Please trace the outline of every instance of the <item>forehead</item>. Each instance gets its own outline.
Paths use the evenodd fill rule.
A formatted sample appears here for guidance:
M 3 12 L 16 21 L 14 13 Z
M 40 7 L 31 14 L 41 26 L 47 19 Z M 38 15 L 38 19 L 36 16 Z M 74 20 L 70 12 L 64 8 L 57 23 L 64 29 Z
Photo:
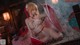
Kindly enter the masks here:
M 36 9 L 38 9 L 38 6 L 36 4 L 32 3 L 27 5 L 26 4 L 26 8 L 29 10 Z

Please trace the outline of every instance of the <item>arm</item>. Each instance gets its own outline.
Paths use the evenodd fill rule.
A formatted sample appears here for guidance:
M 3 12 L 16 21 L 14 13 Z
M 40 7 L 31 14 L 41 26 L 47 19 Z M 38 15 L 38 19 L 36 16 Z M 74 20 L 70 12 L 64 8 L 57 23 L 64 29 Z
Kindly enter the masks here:
M 25 20 L 26 26 L 27 26 L 29 31 L 29 35 L 32 37 L 35 33 L 33 30 L 33 25 L 29 25 L 29 21 L 28 23 L 29 19 L 27 19 Z
M 28 19 L 25 19 L 25 22 L 29 32 L 30 36 L 32 36 L 31 31 L 31 30 L 28 23 Z
M 33 30 L 34 28 L 33 22 L 31 20 L 27 19 L 26 18 L 25 22 L 28 28 L 29 26 L 30 30 Z

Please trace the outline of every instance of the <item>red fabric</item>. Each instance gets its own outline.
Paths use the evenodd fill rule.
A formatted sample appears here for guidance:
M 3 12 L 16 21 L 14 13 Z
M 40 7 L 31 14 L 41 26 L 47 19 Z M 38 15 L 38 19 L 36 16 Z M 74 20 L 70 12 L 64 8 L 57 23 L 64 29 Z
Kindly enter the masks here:
M 28 28 L 25 28 L 23 31 L 23 28 L 21 28 L 19 34 L 21 36 L 23 36 L 28 33 Z
M 36 39 L 32 38 L 31 37 L 31 41 L 32 45 L 42 45 L 43 42 L 40 41 Z M 23 28 L 21 28 L 19 34 L 19 36 L 23 36 L 28 33 L 28 29 L 27 27 L 25 31 L 23 31 Z
M 29 14 L 26 8 L 24 8 L 24 14 L 25 12 L 27 19 L 29 16 Z
M 32 38 L 31 39 L 32 45 L 42 45 L 43 42 L 40 41 L 36 39 Z
M 46 17 L 44 21 L 45 27 L 49 27 L 47 28 L 51 27 L 52 24 L 51 24 L 49 19 L 47 18 Z
M 56 16 L 56 15 L 53 9 L 48 5 L 44 5 L 44 8 L 47 10 L 48 9 L 47 13 L 48 12 L 49 12 L 49 16 L 52 22 L 57 29 L 62 32 L 62 28 L 57 17 Z
M 73 29 L 80 32 L 80 29 L 77 27 L 72 27 Z

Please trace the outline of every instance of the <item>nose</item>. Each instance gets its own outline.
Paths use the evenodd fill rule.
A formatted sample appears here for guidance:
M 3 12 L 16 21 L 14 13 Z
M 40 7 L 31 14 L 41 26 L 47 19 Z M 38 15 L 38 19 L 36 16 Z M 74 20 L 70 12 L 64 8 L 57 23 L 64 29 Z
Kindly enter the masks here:
M 36 14 L 36 13 L 35 9 L 33 12 L 32 10 L 32 14 Z
M 33 10 L 33 14 L 34 13 L 37 11 Z

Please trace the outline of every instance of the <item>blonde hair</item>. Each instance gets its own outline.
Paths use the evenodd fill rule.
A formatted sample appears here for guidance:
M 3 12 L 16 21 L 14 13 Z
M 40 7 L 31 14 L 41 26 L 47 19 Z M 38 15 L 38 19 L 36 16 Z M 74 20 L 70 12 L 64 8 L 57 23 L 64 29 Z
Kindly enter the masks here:
M 27 9 L 29 12 L 33 10 L 34 9 L 38 10 L 38 7 L 35 3 L 31 2 L 26 5 Z

